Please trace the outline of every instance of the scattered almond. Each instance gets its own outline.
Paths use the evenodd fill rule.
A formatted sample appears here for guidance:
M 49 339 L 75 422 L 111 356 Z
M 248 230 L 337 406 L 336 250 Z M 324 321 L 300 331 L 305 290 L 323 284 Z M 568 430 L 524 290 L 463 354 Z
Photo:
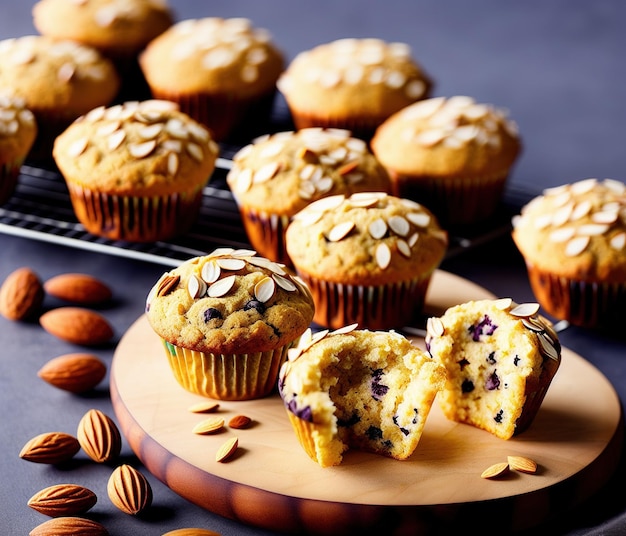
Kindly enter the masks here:
M 111 299 L 112 295 L 112 291 L 105 283 L 94 277 L 86 274 L 76 273 L 67 273 L 55 276 L 46 281 L 43 286 L 45 291 L 50 295 L 62 300 L 75 303 L 86 304 L 98 304 L 103 303 Z
M 60 356 L 52 359 L 45 364 L 38 372 L 39 377 L 50 384 L 58 388 L 74 393 L 82 393 L 91 390 L 105 377 L 107 368 L 105 364 L 95 355 L 84 353 L 75 353 Z
M 203 421 L 199 423 L 193 428 L 192 432 L 196 434 L 209 434 L 221 431 L 224 425 L 224 419 L 220 418 L 211 418 Z
M 526 457 L 520 456 L 508 456 L 507 458 L 508 464 L 512 470 L 515 470 L 520 472 L 532 474 L 536 473 L 537 469 L 537 463 L 531 459 Z
M 188 407 L 188 411 L 195 413 L 211 413 L 215 412 L 220 408 L 219 403 L 213 402 L 201 402 Z
M 250 426 L 252 419 L 244 415 L 237 415 L 229 420 L 228 427 L 235 429 L 244 429 Z
M 111 340 L 114 333 L 111 326 L 104 316 L 94 311 L 78 307 L 60 307 L 44 313 L 40 318 L 40 323 L 46 331 L 62 340 L 75 344 L 89 346 L 101 345 Z
M 149 507 L 152 501 L 152 490 L 150 485 L 144 475 L 129 465 L 123 464 L 115 469 L 108 480 L 107 491 L 109 497 L 112 503 L 120 510 L 130 515 L 136 515 Z
M 104 526 L 92 520 L 79 517 L 58 517 L 47 521 L 34 528 L 29 534 L 29 536 L 74 536 L 78 535 L 83 536 L 108 536 L 109 534 Z
M 97 501 L 97 497 L 94 492 L 82 486 L 73 484 L 58 484 L 46 488 L 40 491 L 31 497 L 27 504 L 35 510 L 47 516 L 54 517 L 69 516 L 86 512 L 94 506 Z
M 22 267 L 11 273 L 5 280 L 0 288 L 0 314 L 10 320 L 19 321 L 34 317 L 40 311 L 44 296 L 43 286 L 39 278 L 35 272 L 27 267 Z
M 82 448 L 90 458 L 99 463 L 110 461 L 119 456 L 121 449 L 121 435 L 115 423 L 106 415 L 99 410 L 95 409 L 90 409 L 81 419 L 78 426 L 77 438 Z
M 211 530 L 198 528 L 181 528 L 164 533 L 162 536 L 221 536 L 221 534 Z
M 234 454 L 238 447 L 238 437 L 232 437 L 223 443 L 216 453 L 216 462 L 224 462 L 228 459 Z
M 26 443 L 19 454 L 20 458 L 34 463 L 53 464 L 61 463 L 70 460 L 80 449 L 80 444 L 77 438 L 71 435 L 60 432 L 50 432 L 37 435 Z
M 502 463 L 497 463 L 493 465 L 488 468 L 481 474 L 481 478 L 490 479 L 497 478 L 509 472 L 509 465 L 505 462 L 500 462 Z

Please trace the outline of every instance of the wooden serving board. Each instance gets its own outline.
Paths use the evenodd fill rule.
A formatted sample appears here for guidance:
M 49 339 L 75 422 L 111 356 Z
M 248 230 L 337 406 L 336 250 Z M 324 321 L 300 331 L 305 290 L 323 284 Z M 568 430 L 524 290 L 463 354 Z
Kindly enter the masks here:
M 307 457 L 291 428 L 278 394 L 256 401 L 220 402 L 219 415 L 227 421 L 236 414 L 244 414 L 254 419 L 251 428 L 240 430 L 225 429 L 214 435 L 192 434 L 193 426 L 210 416 L 191 413 L 187 408 L 204 399 L 184 390 L 174 379 L 159 340 L 143 315 L 132 325 L 117 346 L 111 371 L 111 391 L 114 409 L 123 434 L 146 468 L 179 495 L 217 514 L 262 528 L 284 532 L 316 534 L 341 534 L 379 529 L 385 534 L 427 534 L 435 527 L 441 531 L 484 527 L 514 530 L 534 526 L 587 498 L 605 484 L 618 463 L 622 441 L 621 404 L 610 382 L 591 364 L 567 348 L 563 350 L 562 363 L 534 423 L 525 433 L 506 441 L 469 426 L 447 421 L 435 403 L 419 445 L 410 460 L 400 462 L 360 451 L 348 451 L 341 466 L 323 469 Z M 441 314 L 446 308 L 465 301 L 492 297 L 488 292 L 470 282 L 440 270 L 434 276 L 426 305 L 431 314 Z M 479 475 L 492 464 L 505 461 L 508 455 L 527 455 L 540 465 L 536 475 L 511 472 L 499 480 L 485 480 Z M 238 452 L 227 463 L 217 463 L 214 456 L 222 443 L 235 434 L 239 440 Z

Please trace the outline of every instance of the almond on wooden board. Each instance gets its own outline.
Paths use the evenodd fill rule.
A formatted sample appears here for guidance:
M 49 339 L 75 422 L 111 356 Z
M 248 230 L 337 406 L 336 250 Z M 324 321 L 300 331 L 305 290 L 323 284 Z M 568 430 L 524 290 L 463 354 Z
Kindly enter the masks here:
M 58 464 L 70 460 L 80 449 L 80 444 L 77 438 L 69 434 L 61 432 L 50 432 L 40 434 L 34 437 L 26 443 L 19 454 L 19 457 L 30 462 L 48 464 Z
M 70 302 L 80 304 L 100 304 L 112 299 L 112 292 L 109 286 L 97 278 L 87 274 L 77 273 L 65 273 L 53 277 L 44 282 L 44 289 L 46 293 L 59 299 Z
M 70 516 L 86 512 L 96 504 L 97 500 L 96 494 L 92 491 L 82 486 L 74 484 L 57 484 L 43 489 L 38 492 L 29 499 L 28 506 L 45 515 L 52 517 Z
M 152 490 L 149 483 L 143 474 L 128 464 L 124 464 L 117 467 L 110 476 L 107 486 L 107 493 L 112 503 L 123 512 L 131 515 L 135 515 L 141 512 L 151 505 L 152 499 Z
M 38 276 L 34 271 L 27 267 L 22 267 L 9 274 L 0 287 L 0 314 L 10 320 L 19 321 L 34 317 L 40 312 L 44 297 L 44 291 L 43 286 Z
M 103 361 L 94 355 L 85 353 L 74 353 L 59 356 L 50 360 L 42 366 L 38 372 L 38 376 L 48 383 L 58 388 L 74 393 L 82 393 L 93 389 L 106 375 L 107 368 Z
M 121 436 L 118 428 L 112 419 L 99 410 L 95 409 L 91 409 L 82 417 L 78 424 L 77 437 L 80 445 L 88 456 L 97 463 L 102 463 L 110 461 L 118 457 L 121 451 Z
M 60 339 L 77 345 L 94 346 L 103 344 L 111 340 L 114 334 L 113 329 L 106 318 L 97 312 L 85 308 L 68 306 L 53 309 L 43 314 L 40 318 L 40 324 L 46 331 Z
M 78 535 L 83 536 L 107 536 L 110 534 L 103 525 L 97 522 L 87 519 L 79 517 L 57 517 L 49 520 L 35 527 L 29 534 L 29 536 L 74 536 Z

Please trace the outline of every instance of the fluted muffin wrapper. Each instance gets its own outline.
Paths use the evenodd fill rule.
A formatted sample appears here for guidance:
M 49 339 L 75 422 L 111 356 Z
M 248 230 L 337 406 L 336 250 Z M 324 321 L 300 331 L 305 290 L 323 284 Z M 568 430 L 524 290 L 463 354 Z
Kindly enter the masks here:
M 294 343 L 272 350 L 241 354 L 228 354 L 201 352 L 184 348 L 163 340 L 165 351 L 174 377 L 183 388 L 193 393 L 210 398 L 222 400 L 248 400 L 262 398 L 272 393 L 277 386 L 279 370 L 286 359 L 288 350 Z
M 549 314 L 560 320 L 565 320 L 577 326 L 589 328 L 607 328 L 621 326 L 626 320 L 626 282 L 583 281 L 557 275 L 541 269 L 527 260 L 526 265 L 530 284 L 536 299 Z
M 288 266 L 293 266 L 286 250 L 285 235 L 286 230 L 291 220 L 289 216 L 261 211 L 244 206 L 240 206 L 241 219 L 250 243 L 259 255 Z
M 308 128 L 334 128 L 347 130 L 351 131 L 352 136 L 365 140 L 370 140 L 373 136 L 376 130 L 384 121 L 386 117 L 360 117 L 356 116 L 352 117 L 347 116 L 343 117 L 327 116 L 319 114 L 306 113 L 302 111 L 291 109 L 291 115 L 295 126 L 297 130 Z
M 508 176 L 508 170 L 491 176 L 460 177 L 448 178 L 419 175 L 404 174 L 390 169 L 389 173 L 391 180 L 393 196 L 414 200 L 425 206 L 435 214 L 442 225 L 446 226 L 463 225 L 481 222 L 493 216 L 500 204 Z
M 90 233 L 114 240 L 121 240 L 135 242 L 147 242 L 166 239 L 188 231 L 197 218 L 202 199 L 202 187 L 192 191 L 159 196 L 137 196 L 106 194 L 67 181 L 69 194 L 76 217 Z
M 5 163 L 0 166 L 0 205 L 1 205 L 8 201 L 15 191 L 18 181 L 21 166 L 23 162 L 23 158 L 18 158 L 18 159 Z
M 286 412 L 290 423 L 301 446 L 309 457 L 323 467 L 327 467 L 340 464 L 341 458 L 342 450 L 336 453 L 337 445 L 341 445 L 337 441 L 333 448 L 329 448 L 333 440 L 329 425 L 324 426 L 301 419 L 287 409 Z M 325 448 L 330 449 L 325 453 Z
M 432 272 L 402 281 L 375 286 L 355 285 L 332 282 L 312 276 L 296 268 L 298 274 L 308 286 L 313 296 L 315 307 L 314 322 L 322 326 L 335 329 L 357 322 L 360 329 L 381 330 L 397 328 L 410 324 L 422 311 Z

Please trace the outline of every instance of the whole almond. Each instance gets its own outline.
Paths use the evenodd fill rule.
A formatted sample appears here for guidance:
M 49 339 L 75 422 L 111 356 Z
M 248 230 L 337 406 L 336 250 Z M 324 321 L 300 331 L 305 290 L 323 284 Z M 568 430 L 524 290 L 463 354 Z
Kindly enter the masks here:
M 78 425 L 77 438 L 81 446 L 85 452 L 90 458 L 99 463 L 110 461 L 118 457 L 121 451 L 121 435 L 116 425 L 112 419 L 99 410 L 95 409 L 91 409 L 82 417 Z
M 77 438 L 69 434 L 60 432 L 50 432 L 37 435 L 26 443 L 19 454 L 20 458 L 34 463 L 53 464 L 61 463 L 70 460 L 80 449 L 80 444 Z
M 228 424 L 230 428 L 237 429 L 244 429 L 250 426 L 252 419 L 244 415 L 236 415 L 230 419 Z
M 211 530 L 198 528 L 183 528 L 179 529 L 176 529 L 163 534 L 162 536 L 221 536 L 221 534 Z
M 46 331 L 62 340 L 75 344 L 87 346 L 101 345 L 111 340 L 114 333 L 112 327 L 104 316 L 92 310 L 78 307 L 60 307 L 44 313 L 40 318 L 40 323 Z
M 200 422 L 201 423 L 196 424 L 192 430 L 193 433 L 198 434 L 212 434 L 222 430 L 224 426 L 224 419 L 217 417 L 219 418 L 210 418 Z
M 88 519 L 77 517 L 58 517 L 47 521 L 34 528 L 29 534 L 29 536 L 108 536 L 109 534 L 105 527 L 99 523 Z
M 216 412 L 219 408 L 219 403 L 213 402 L 199 402 L 201 403 L 196 403 L 188 407 L 188 411 L 194 413 L 212 413 Z
M 74 393 L 82 393 L 91 390 L 105 377 L 107 369 L 106 365 L 95 355 L 84 353 L 76 353 L 59 356 L 48 361 L 38 372 L 39 377 L 50 384 L 58 388 Z
M 97 501 L 97 497 L 95 493 L 87 488 L 74 484 L 58 484 L 43 489 L 31 497 L 27 504 L 35 510 L 45 515 L 52 517 L 70 516 L 86 512 L 94 506 Z
M 44 296 L 44 292 L 42 284 L 36 273 L 28 267 L 22 267 L 9 274 L 0 288 L 0 314 L 10 320 L 19 321 L 34 317 L 40 312 Z
M 216 462 L 224 462 L 230 458 L 234 454 L 238 447 L 238 437 L 232 437 L 223 443 L 216 453 Z
M 122 511 L 130 515 L 136 515 L 149 507 L 152 501 L 152 490 L 150 485 L 144 475 L 134 468 L 127 464 L 123 464 L 115 469 L 108 480 L 107 489 L 108 496 L 113 504 Z
M 67 273 L 55 276 L 47 280 L 44 284 L 44 290 L 50 295 L 62 300 L 79 304 L 100 304 L 109 301 L 112 296 L 112 291 L 107 285 L 98 279 L 92 276 L 80 273 Z
M 508 463 L 504 462 L 494 464 L 482 472 L 481 477 L 487 479 L 492 479 L 501 477 L 509 472 L 509 468 Z
M 520 456 L 508 456 L 507 459 L 509 465 L 511 469 L 524 473 L 533 474 L 537 472 L 537 463 L 531 459 L 526 457 Z

